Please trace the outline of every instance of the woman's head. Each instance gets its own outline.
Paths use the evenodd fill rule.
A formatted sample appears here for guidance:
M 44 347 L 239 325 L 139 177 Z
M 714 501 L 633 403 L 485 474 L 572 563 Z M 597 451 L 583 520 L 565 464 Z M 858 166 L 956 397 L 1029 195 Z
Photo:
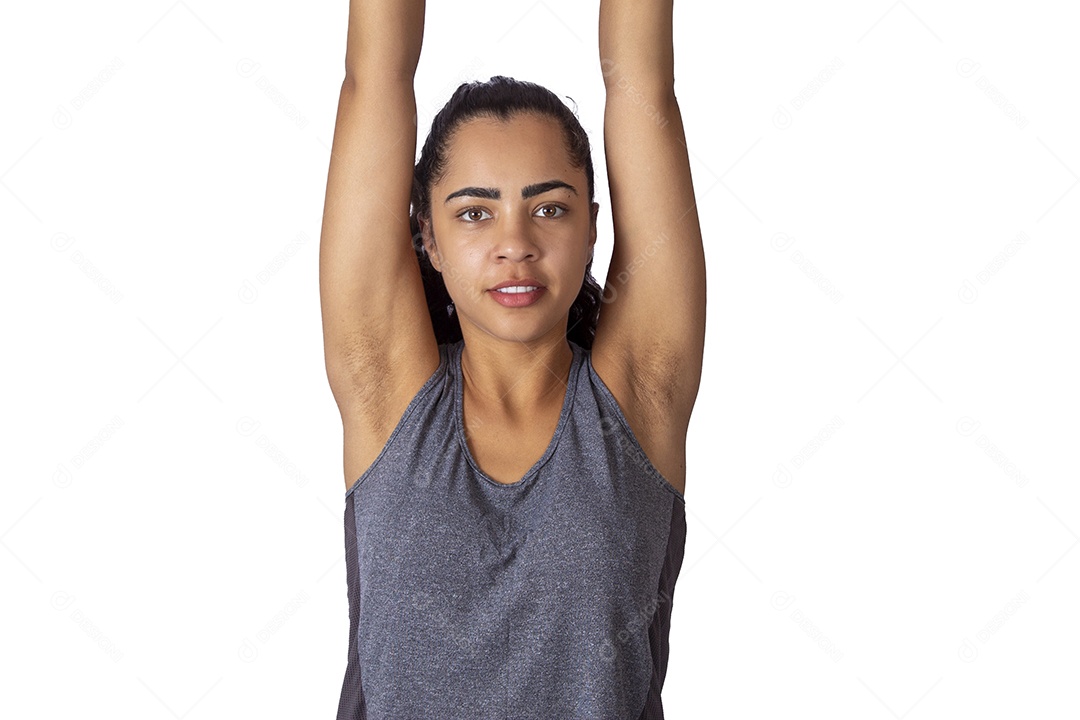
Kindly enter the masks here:
M 436 116 L 414 171 L 410 223 L 436 337 L 439 343 L 461 340 L 463 322 L 499 337 L 527 341 L 561 332 L 585 349 L 591 348 L 601 301 L 601 290 L 591 273 L 593 245 L 596 237 L 593 168 L 588 137 L 572 111 L 554 94 L 539 85 L 498 76 L 486 82 L 463 83 Z M 524 308 L 508 308 L 497 302 L 492 287 L 505 281 L 533 278 L 544 287 L 536 303 Z

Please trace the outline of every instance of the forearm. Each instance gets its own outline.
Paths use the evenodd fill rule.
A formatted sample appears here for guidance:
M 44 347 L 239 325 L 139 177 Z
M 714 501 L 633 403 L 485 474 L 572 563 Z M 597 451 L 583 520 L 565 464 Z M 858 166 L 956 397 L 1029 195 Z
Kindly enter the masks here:
M 673 0 L 600 0 L 599 49 L 605 84 L 609 92 L 616 88 L 634 87 L 650 93 L 674 91 L 674 72 L 672 28 Z
M 413 79 L 419 59 L 423 35 L 425 8 L 425 0 L 350 0 L 346 57 L 346 75 L 355 78 L 378 76 L 393 79 Z

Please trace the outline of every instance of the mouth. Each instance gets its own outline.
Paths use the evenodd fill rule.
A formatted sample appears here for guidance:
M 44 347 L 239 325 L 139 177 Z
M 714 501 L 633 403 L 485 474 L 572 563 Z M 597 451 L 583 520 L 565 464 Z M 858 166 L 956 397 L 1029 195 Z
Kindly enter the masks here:
M 494 300 L 504 307 L 515 308 L 525 307 L 535 303 L 546 293 L 546 287 L 535 285 L 508 285 L 503 287 L 492 289 L 488 291 Z

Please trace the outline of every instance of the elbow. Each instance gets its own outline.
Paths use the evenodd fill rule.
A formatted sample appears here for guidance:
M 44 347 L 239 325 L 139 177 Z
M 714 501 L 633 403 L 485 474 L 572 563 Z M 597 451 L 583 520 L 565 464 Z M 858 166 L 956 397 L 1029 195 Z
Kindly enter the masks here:
M 658 79 L 645 76 L 636 76 L 627 74 L 620 76 L 619 80 L 606 86 L 606 102 L 614 106 L 627 102 L 637 106 L 650 106 L 661 112 L 669 113 L 673 110 L 678 108 L 678 102 L 674 90 L 674 84 Z
M 631 68 L 622 68 L 616 65 L 604 77 L 606 95 L 609 99 L 622 96 L 631 96 L 641 98 L 646 98 L 651 101 L 667 104 L 676 102 L 673 76 L 648 70 L 634 72 Z
M 393 86 L 395 87 L 406 86 L 412 89 L 416 70 L 404 66 L 397 69 L 382 63 L 377 67 L 373 67 L 369 64 L 359 66 L 355 65 L 347 65 L 342 84 L 343 90 L 354 90 L 360 87 L 375 85 L 381 87 Z

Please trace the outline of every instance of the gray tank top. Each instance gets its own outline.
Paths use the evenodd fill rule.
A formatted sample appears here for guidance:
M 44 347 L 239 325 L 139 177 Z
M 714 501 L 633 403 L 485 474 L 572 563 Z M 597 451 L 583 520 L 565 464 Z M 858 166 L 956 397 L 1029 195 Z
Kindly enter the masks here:
M 461 342 L 439 345 L 440 364 L 407 407 L 380 454 L 346 493 L 345 538 L 350 627 L 348 662 L 337 713 L 338 720 L 518 720 L 564 718 L 607 720 L 663 720 L 661 693 L 667 666 L 669 629 L 674 586 L 682 564 L 686 529 L 684 498 L 649 462 L 614 398 L 593 369 L 589 352 L 570 341 L 573 357 L 565 399 L 554 435 L 544 454 L 518 482 L 503 485 L 484 474 L 469 452 L 462 425 Z

